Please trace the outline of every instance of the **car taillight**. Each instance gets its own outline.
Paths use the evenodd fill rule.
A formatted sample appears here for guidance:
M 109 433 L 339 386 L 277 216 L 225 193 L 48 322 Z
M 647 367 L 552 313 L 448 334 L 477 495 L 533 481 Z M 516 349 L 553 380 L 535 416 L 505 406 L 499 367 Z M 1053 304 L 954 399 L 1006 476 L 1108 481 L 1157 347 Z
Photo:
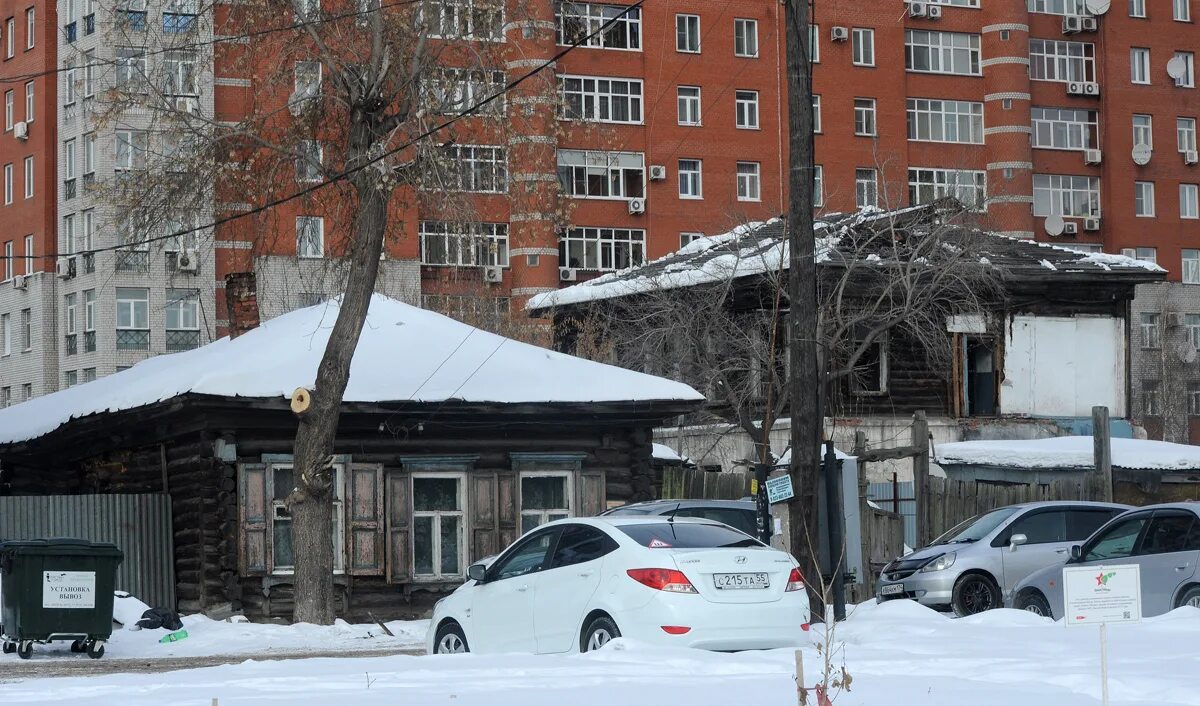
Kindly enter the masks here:
M 661 626 L 661 629 L 665 632 L 671 635 L 680 635 L 688 633 L 691 629 L 689 626 Z
M 647 569 L 628 569 L 627 574 L 633 579 L 644 585 L 657 590 L 680 593 L 697 593 L 695 588 L 684 574 L 678 570 L 668 569 L 651 568 Z
M 794 591 L 803 590 L 805 586 L 803 577 L 798 568 L 793 568 L 789 576 L 785 591 L 789 592 Z

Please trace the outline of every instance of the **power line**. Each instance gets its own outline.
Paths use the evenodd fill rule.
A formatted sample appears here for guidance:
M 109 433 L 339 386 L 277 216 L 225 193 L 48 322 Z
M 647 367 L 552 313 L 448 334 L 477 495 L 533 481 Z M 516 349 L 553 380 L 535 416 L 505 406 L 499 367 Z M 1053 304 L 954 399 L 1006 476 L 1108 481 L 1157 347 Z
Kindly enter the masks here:
M 170 233 L 116 245 L 70 253 L 69 256 L 79 256 L 126 249 L 196 233 L 267 211 L 325 188 L 386 159 L 453 125 L 459 121 L 476 113 L 547 68 L 552 66 L 569 53 L 600 34 L 617 21 L 625 17 L 631 10 L 640 9 L 646 0 L 639 0 L 610 19 L 595 30 L 565 46 L 551 57 L 521 76 L 509 82 L 497 92 L 483 99 L 457 114 L 398 146 L 362 162 L 355 166 L 333 175 L 325 181 L 312 185 L 237 214 L 218 218 L 206 224 Z M 37 259 L 55 259 L 59 256 L 41 255 Z M 10 257 L 0 255 L 0 259 L 20 259 L 15 255 Z

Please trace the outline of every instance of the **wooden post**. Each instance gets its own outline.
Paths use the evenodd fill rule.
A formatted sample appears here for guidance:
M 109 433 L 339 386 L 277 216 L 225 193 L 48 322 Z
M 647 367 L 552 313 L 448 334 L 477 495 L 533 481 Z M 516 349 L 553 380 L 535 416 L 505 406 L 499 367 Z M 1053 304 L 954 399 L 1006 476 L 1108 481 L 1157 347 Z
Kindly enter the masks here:
M 1109 421 L 1109 409 L 1105 406 L 1094 406 L 1092 409 L 1095 470 L 1103 497 L 1094 499 L 1113 502 L 1112 470 L 1111 465 L 1111 433 Z
M 918 547 L 925 546 L 929 540 L 931 509 L 929 505 L 929 432 L 925 411 L 919 410 L 914 413 L 911 436 L 911 444 L 916 452 L 913 459 L 914 493 L 917 507 L 916 526 Z

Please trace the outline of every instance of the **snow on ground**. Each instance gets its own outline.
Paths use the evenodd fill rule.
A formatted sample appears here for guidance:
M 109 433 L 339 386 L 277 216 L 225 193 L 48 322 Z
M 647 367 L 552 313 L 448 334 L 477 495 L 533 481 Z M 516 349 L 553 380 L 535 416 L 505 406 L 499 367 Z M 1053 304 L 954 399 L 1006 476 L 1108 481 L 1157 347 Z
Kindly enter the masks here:
M 938 464 L 973 464 L 1030 468 L 1070 468 L 1091 469 L 1094 463 L 1093 436 L 1067 436 L 1035 440 L 1009 440 L 969 441 L 940 444 L 935 448 Z M 1112 438 L 1112 466 L 1135 469 L 1176 470 L 1200 469 L 1200 447 L 1160 441 L 1119 438 Z
M 407 656 L 255 662 L 162 674 L 123 674 L 84 678 L 39 679 L 0 685 L 0 702 L 6 705 L 63 703 L 118 704 L 125 706 L 209 706 L 215 697 L 221 706 L 275 703 L 302 706 L 349 703 L 359 706 L 450 704 L 457 706 L 609 706 L 616 704 L 682 703 L 692 706 L 726 706 L 745 703 L 794 704 L 793 650 L 723 654 L 654 647 L 618 640 L 596 654 L 550 656 L 517 655 L 424 657 Z M 1071 628 L 1024 612 L 1000 610 L 958 621 L 907 601 L 859 605 L 836 631 L 835 667 L 844 666 L 853 680 L 851 691 L 836 696 L 836 706 L 920 705 L 925 706 L 1091 706 L 1100 702 L 1098 628 Z M 1200 706 L 1194 645 L 1200 644 L 1200 609 L 1186 608 L 1138 624 L 1109 626 L 1110 690 L 1113 706 Z M 812 644 L 804 649 L 807 685 L 817 681 L 820 657 Z

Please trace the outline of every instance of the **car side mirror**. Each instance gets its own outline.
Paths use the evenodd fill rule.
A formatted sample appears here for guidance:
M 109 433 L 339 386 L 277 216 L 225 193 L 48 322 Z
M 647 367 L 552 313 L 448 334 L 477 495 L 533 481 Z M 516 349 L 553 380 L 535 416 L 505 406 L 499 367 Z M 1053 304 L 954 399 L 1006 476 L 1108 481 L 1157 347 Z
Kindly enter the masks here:
M 1071 560 L 1075 561 L 1079 561 L 1082 557 L 1082 549 L 1081 545 L 1073 545 L 1070 549 L 1070 554 Z
M 1016 551 L 1017 547 L 1026 543 L 1028 540 L 1026 534 L 1013 534 L 1009 540 L 1009 551 L 1011 552 Z
M 467 572 L 469 578 L 476 581 L 478 583 L 484 583 L 487 570 L 487 565 L 483 563 L 469 565 Z

